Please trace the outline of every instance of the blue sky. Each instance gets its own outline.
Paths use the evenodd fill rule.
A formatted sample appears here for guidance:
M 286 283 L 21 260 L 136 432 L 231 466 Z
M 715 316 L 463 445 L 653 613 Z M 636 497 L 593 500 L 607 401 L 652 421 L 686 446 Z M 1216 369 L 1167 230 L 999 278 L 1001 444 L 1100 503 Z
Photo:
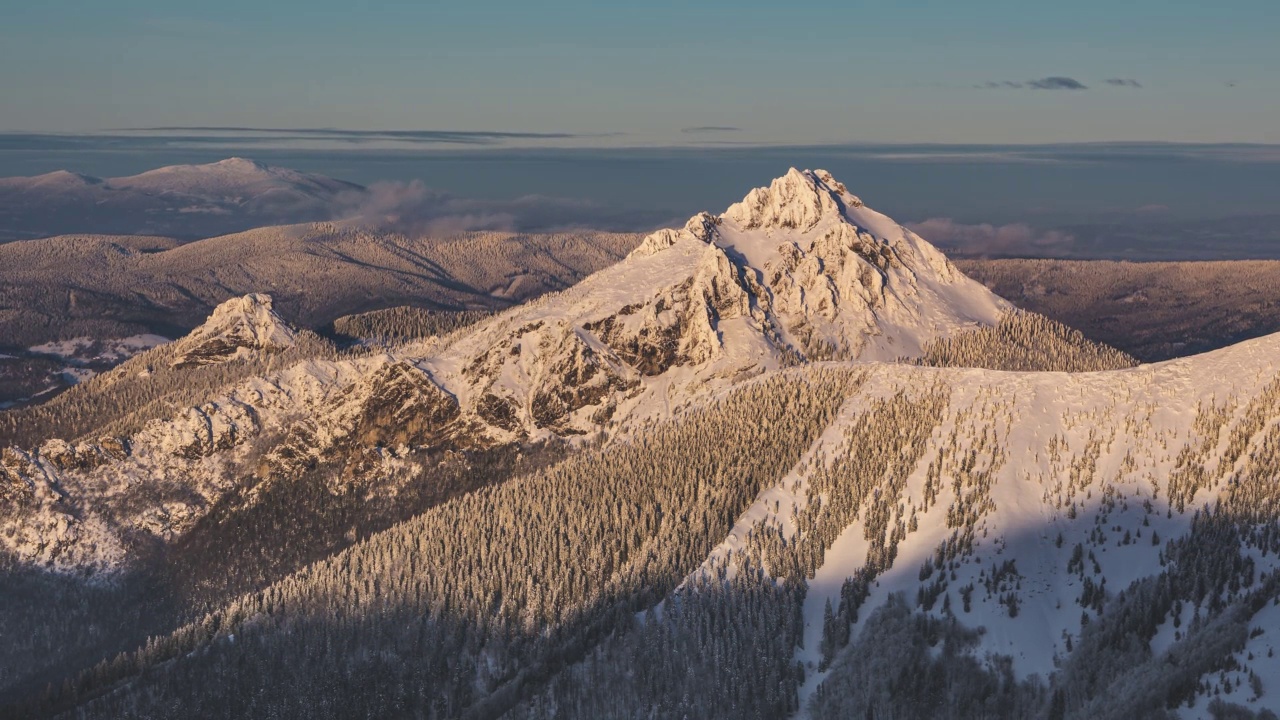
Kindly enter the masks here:
M 1213 4 L 1180 0 L 1040 2 L 672 2 L 661 0 L 636 3 L 477 1 L 463 3 L 291 0 L 188 3 L 153 0 L 6 2 L 0 16 L 0 130 L 63 132 L 158 126 L 316 127 L 582 133 L 571 144 L 622 145 L 739 142 L 780 143 L 883 142 L 1061 142 L 1115 140 L 1280 143 L 1280 2 L 1273 0 L 1229 0 Z M 683 132 L 706 126 L 741 129 Z

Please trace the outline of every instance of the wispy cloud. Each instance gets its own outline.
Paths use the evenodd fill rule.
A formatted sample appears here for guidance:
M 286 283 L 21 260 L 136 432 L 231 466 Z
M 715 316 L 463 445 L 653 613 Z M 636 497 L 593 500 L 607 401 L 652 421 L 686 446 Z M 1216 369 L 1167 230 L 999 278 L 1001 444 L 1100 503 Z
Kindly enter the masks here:
M 1056 230 L 1040 231 L 1024 223 L 1015 223 L 1003 225 L 959 223 L 950 218 L 932 218 L 916 223 L 907 223 L 906 227 L 933 244 L 962 255 L 1037 255 L 1052 254 L 1052 250 L 1075 243 L 1075 237 L 1071 234 Z
M 497 200 L 456 196 L 433 189 L 416 180 L 411 182 L 381 182 L 345 194 L 335 203 L 334 218 L 391 229 L 411 234 L 442 234 L 475 230 L 520 231 L 554 231 L 583 229 L 614 230 L 650 229 L 678 224 L 675 218 L 666 217 L 663 213 L 623 209 L 588 200 L 537 195 L 528 195 L 509 200 Z
M 1062 76 L 1051 76 L 1045 78 L 1022 81 L 987 81 L 976 86 L 982 89 L 1026 89 L 1049 90 L 1085 90 L 1089 88 L 1074 78 Z
M 1037 80 L 1028 81 L 1028 87 L 1033 89 L 1050 90 L 1084 90 L 1088 87 L 1074 78 L 1059 76 L 1052 76 Z
M 525 139 L 544 140 L 585 137 L 579 134 L 562 132 L 512 132 L 490 131 L 416 130 L 358 130 L 335 128 L 275 128 L 244 126 L 157 126 L 118 129 L 114 132 L 141 133 L 209 133 L 208 140 L 243 140 L 262 139 L 275 141 L 301 138 L 351 142 L 395 141 L 417 143 L 466 144 L 482 145 L 500 143 L 504 141 Z
M 1108 85 L 1138 89 L 1142 88 L 1143 86 L 1138 80 L 1129 78 L 1111 78 L 1104 81 L 1108 84 Z
M 743 128 L 731 126 L 695 126 L 681 129 L 681 133 L 692 134 L 719 133 L 726 133 L 741 132 Z

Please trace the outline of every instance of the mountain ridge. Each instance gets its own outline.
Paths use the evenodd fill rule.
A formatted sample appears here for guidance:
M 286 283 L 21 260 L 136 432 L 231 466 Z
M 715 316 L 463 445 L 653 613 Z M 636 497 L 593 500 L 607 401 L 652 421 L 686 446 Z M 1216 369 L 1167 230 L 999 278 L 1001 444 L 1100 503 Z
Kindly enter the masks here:
M 231 158 L 216 163 L 167 166 L 131 176 L 99 178 L 63 170 L 32 177 L 0 178 L 0 242 L 78 233 L 172 236 L 187 240 L 238 232 L 261 226 L 333 219 L 343 206 L 359 204 L 366 190 L 363 186 L 323 176 L 267 165 L 242 158 Z
M 83 425 L 80 438 L 50 439 L 0 456 L 0 489 L 10 501 L 0 540 L 14 564 L 60 577 L 124 583 L 146 547 L 162 558 L 191 537 L 231 579 L 201 585 L 203 603 L 170 617 L 166 634 L 87 670 L 46 702 L 96 718 L 200 703 L 206 690 L 192 677 L 222 677 L 241 713 L 340 717 L 353 711 L 426 716 L 601 717 L 644 708 L 659 716 L 884 717 L 900 706 L 914 715 L 1072 718 L 1205 715 L 1229 702 L 1261 711 L 1280 708 L 1272 683 L 1280 669 L 1266 625 L 1280 594 L 1280 334 L 1148 366 L 1029 317 L 960 272 L 927 242 L 866 206 L 826 172 L 793 170 L 728 209 L 646 237 L 628 256 L 573 285 L 445 333 L 338 352 L 298 332 L 274 343 L 282 326 L 264 295 L 230 300 L 196 337 L 138 355 L 81 393 L 161 367 L 177 382 L 203 372 L 213 379 L 170 410 L 157 400 L 126 434 Z M 288 546 L 245 550 L 209 541 L 305 525 L 299 505 L 320 516 L 326 537 L 287 536 Z M 171 359 L 213 337 L 219 364 L 175 367 Z M 418 505 L 414 493 L 451 471 L 475 469 L 476 483 L 448 485 Z M 519 472 L 490 457 L 547 451 L 549 463 Z M 351 507 L 409 507 L 392 525 L 366 522 Z M 324 650 L 357 640 L 376 650 L 355 658 Z M 296 692 L 267 691 L 286 666 Z M 1108 370 L 1052 372 L 1053 363 Z
M 1213 427 L 1220 447 L 1239 435 L 1257 446 L 1275 428 L 1255 425 L 1252 416 L 1275 417 L 1275 336 L 1202 356 L 1128 370 L 1091 373 L 1022 373 L 886 364 L 821 363 L 762 377 L 725 391 L 728 395 L 783 381 L 805 386 L 826 368 L 854 377 L 837 413 L 793 466 L 734 515 L 738 522 L 726 532 L 727 552 L 712 551 L 667 604 L 671 618 L 716 583 L 783 582 L 790 571 L 810 575 L 801 609 L 804 638 L 777 622 L 751 626 L 756 648 L 778 632 L 802 648 L 777 659 L 784 668 L 800 662 L 815 683 L 834 674 L 859 646 L 827 638 L 836 622 L 822 618 L 825 600 L 836 599 L 853 637 L 882 618 L 874 609 L 896 591 L 913 610 L 988 628 L 969 657 L 1009 654 L 1019 684 L 1055 665 L 1052 656 L 1089 639 L 1089 628 L 1113 622 L 1097 608 L 1115 599 L 1137 569 L 1160 569 L 1156 554 L 1183 552 L 1177 544 L 1228 479 L 1209 465 L 1214 481 L 1188 486 L 1179 484 L 1195 476 L 1181 471 L 1153 489 L 1146 470 L 1188 467 L 1178 447 L 1200 447 L 1199 435 Z M 345 554 L 272 590 L 238 600 L 235 606 L 256 624 L 232 620 L 209 641 L 214 656 L 236 656 L 225 638 L 243 636 L 257 648 L 287 616 L 269 602 L 307 607 L 287 592 L 332 575 L 333 587 L 368 587 L 379 570 L 369 562 L 403 533 L 433 548 L 440 520 L 428 517 L 353 550 L 363 561 Z M 1269 638 L 1256 636 L 1229 650 L 1239 663 L 1230 686 L 1248 692 L 1250 671 L 1267 678 Z M 1168 615 L 1157 621 L 1153 646 L 1159 654 L 1204 633 L 1191 624 L 1187 609 L 1179 638 Z M 845 606 L 847 578 L 857 578 L 865 562 L 875 568 L 861 612 Z M 921 443 L 899 460 L 897 445 L 882 442 L 912 428 Z M 802 554 L 819 542 L 817 559 L 789 571 L 791 547 Z M 569 686 L 587 690 L 592 684 L 573 680 L 598 660 L 565 669 Z M 1117 443 L 1107 451 L 1108 432 L 1149 438 L 1135 445 Z M 608 657 L 613 645 L 630 643 L 637 630 L 626 630 L 619 640 L 606 642 L 599 657 Z M 1275 560 L 1252 553 L 1253 561 L 1266 579 Z M 1161 413 L 1153 429 L 1140 422 L 1152 406 Z M 1006 453 L 1039 454 L 1035 462 L 1016 461 Z M 1228 608 L 1242 596 L 1221 586 Z M 1026 627 L 1037 627 L 1037 642 L 1022 641 Z M 1113 415 L 1099 412 L 1117 402 L 1129 409 Z M 405 602 L 389 588 L 378 602 Z M 1249 375 L 1238 371 L 1262 359 L 1268 363 Z M 551 687 L 565 704 L 573 698 L 557 683 Z M 1141 448 L 1127 471 L 1125 448 Z M 1076 545 L 1083 547 L 1084 569 L 1076 570 Z M 853 515 L 832 493 L 853 499 Z M 791 538 L 779 547 L 770 539 L 780 532 Z M 540 707 L 537 692 L 529 703 L 512 711 Z M 512 527 L 519 515 L 490 522 Z M 1043 617 L 1036 609 L 1039 597 L 1048 595 Z M 1043 476 L 1027 479 L 1020 472 L 1029 467 Z M 937 583 L 942 569 L 957 576 Z M 589 691 L 579 707 L 593 707 Z M 1210 372 L 1218 385 L 1199 382 Z M 517 573 L 508 592 L 525 580 Z M 1126 398 L 1136 379 L 1141 390 Z M 1225 418 L 1207 421 L 1224 407 Z
M 955 271 L 921 239 L 851 199 L 827 174 L 791 171 L 767 190 L 752 190 L 747 202 L 765 201 L 771 222 L 757 223 L 737 205 L 714 223 L 697 215 L 684 230 L 655 232 L 630 256 L 563 291 L 543 296 L 455 333 L 450 339 L 411 343 L 380 354 L 316 364 L 286 377 L 247 379 L 166 424 L 156 418 L 130 447 L 129 459 L 119 459 L 134 484 L 162 487 L 176 474 L 191 474 L 194 483 L 211 490 L 165 511 L 186 526 L 229 486 L 210 476 L 219 465 L 205 460 L 226 455 L 243 465 L 250 439 L 270 425 L 284 430 L 272 472 L 294 473 L 320 462 L 331 451 L 365 475 L 395 460 L 379 454 L 386 440 L 378 433 L 347 436 L 345 428 L 362 414 L 380 413 L 403 388 L 374 382 L 387 371 L 408 384 L 411 410 L 396 422 L 423 429 L 400 437 L 399 445 L 441 444 L 458 450 L 595 435 L 605 428 L 671 413 L 672 396 L 685 403 L 751 376 L 815 359 L 919 356 L 927 340 L 946 336 L 978 323 L 993 325 L 1012 307 Z M 162 351 L 167 363 L 179 369 L 291 346 L 295 341 L 264 295 L 250 295 L 220 304 L 206 325 Z M 49 465 L 38 452 L 10 463 L 18 478 L 78 471 Z M 865 223 L 890 237 L 875 237 L 849 220 L 846 208 L 858 209 Z M 454 430 L 435 434 L 428 429 L 442 418 L 458 423 Z M 955 312 L 946 304 L 954 289 L 970 305 Z M 60 542 L 23 541 L 40 556 Z M 123 556 L 115 551 L 89 564 L 109 567 Z M 359 410 L 343 409 L 344 397 L 355 399 Z M 116 517 L 110 524 L 153 522 Z M 58 525 L 63 537 L 74 537 L 73 527 Z M 130 368 L 149 363 L 143 355 Z

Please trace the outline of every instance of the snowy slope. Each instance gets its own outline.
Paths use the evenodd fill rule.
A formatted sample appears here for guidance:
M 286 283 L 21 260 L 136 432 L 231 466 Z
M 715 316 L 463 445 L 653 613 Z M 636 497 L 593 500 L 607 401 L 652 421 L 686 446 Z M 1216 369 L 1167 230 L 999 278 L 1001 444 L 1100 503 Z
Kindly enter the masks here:
M 1017 373 L 868 364 L 861 387 L 797 468 L 760 497 L 698 573 L 711 573 L 749 555 L 750 539 L 773 527 L 792 543 L 801 541 L 799 517 L 842 498 L 863 505 L 826 551 L 810 579 L 804 607 L 804 643 L 795 656 L 808 670 L 801 692 L 802 707 L 827 676 L 821 653 L 825 608 L 840 606 L 842 585 L 869 566 L 870 548 L 881 543 L 896 549 L 890 567 L 880 568 L 850 634 L 856 640 L 863 621 L 893 593 L 902 593 L 911 606 L 942 581 L 941 594 L 916 607 L 939 617 L 952 613 L 962 624 L 984 630 L 976 656 L 1009 655 L 1015 676 L 1049 678 L 1082 640 L 1082 623 L 1099 620 L 1122 589 L 1163 571 L 1170 541 L 1188 536 L 1196 511 L 1206 511 L 1250 476 L 1270 484 L 1280 419 L 1280 335 L 1272 335 L 1209 354 L 1126 370 L 1100 373 Z M 937 392 L 945 399 L 923 442 L 912 444 L 907 470 L 876 477 L 866 447 L 898 438 L 896 429 L 874 410 L 876 402 L 899 397 L 908 405 L 925 406 Z M 1231 699 L 1253 708 L 1280 710 L 1280 690 L 1268 652 L 1276 641 L 1264 632 L 1236 654 L 1240 667 L 1230 673 Z M 1150 644 L 1157 657 L 1185 635 L 1191 615 L 1208 614 L 1208 600 L 1184 608 L 1180 632 L 1168 617 Z M 1280 558 L 1257 547 L 1241 546 L 1260 576 L 1280 569 Z M 836 492 L 815 489 L 810 480 L 825 472 L 839 474 L 860 467 Z M 1260 675 L 1270 694 L 1250 700 L 1249 672 Z M 1086 598 L 1086 582 L 1107 592 L 1095 607 Z M 873 531 L 869 517 L 887 508 L 891 518 Z M 1242 602 L 1246 589 L 1218 596 L 1223 603 Z M 1207 717 L 1203 700 L 1182 717 Z M 1072 555 L 1080 545 L 1084 560 L 1073 568 Z M 1264 614 L 1251 623 L 1267 629 Z
M 759 286 L 760 306 L 775 319 L 788 343 L 812 359 L 860 358 L 889 360 L 918 355 L 924 342 L 967 326 L 995 324 L 1010 305 L 959 272 L 938 250 L 891 219 L 871 209 L 826 171 L 791 170 L 766 187 L 755 189 L 720 216 L 699 215 L 680 233 L 665 231 L 650 237 L 635 254 L 650 253 L 690 235 L 720 248 Z

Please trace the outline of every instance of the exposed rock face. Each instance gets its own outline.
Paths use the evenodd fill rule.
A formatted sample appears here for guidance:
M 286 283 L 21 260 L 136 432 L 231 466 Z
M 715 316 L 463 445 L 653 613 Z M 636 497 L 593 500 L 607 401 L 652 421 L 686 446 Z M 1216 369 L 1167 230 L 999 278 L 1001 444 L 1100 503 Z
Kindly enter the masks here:
M 721 321 L 752 316 L 752 292 L 747 289 L 742 270 L 732 262 L 721 248 L 709 244 L 700 254 L 691 276 L 657 294 L 647 302 L 627 305 L 607 317 L 586 323 L 581 327 L 594 335 L 643 376 L 657 376 L 676 366 L 696 366 L 714 359 L 723 347 L 717 326 Z M 765 321 L 764 314 L 757 309 L 754 318 Z M 709 223 L 706 227 L 710 237 L 714 225 Z
M 758 188 L 722 215 L 717 241 L 758 269 L 782 333 L 795 349 L 812 358 L 881 359 L 917 355 L 926 341 L 965 326 L 994 324 L 1011 306 L 956 271 L 941 253 L 914 234 L 868 208 L 827 172 L 792 170 L 766 188 Z
M 778 246 L 778 258 L 765 264 L 765 281 L 773 300 L 773 308 L 784 320 L 806 355 L 821 358 L 856 356 L 865 344 L 865 339 L 877 333 L 875 310 L 883 308 L 891 301 L 885 290 L 888 270 L 897 262 L 890 248 L 846 225 L 839 225 L 823 234 L 805 249 L 793 241 Z M 822 333 L 820 327 L 838 324 L 845 326 L 837 332 Z
M 59 470 L 89 470 L 114 461 L 124 460 L 129 454 L 129 444 L 127 439 L 112 437 L 103 437 L 96 443 L 80 443 L 74 446 L 62 440 L 50 440 L 39 448 L 39 454 Z
M 476 404 L 475 410 L 480 419 L 492 426 L 511 433 L 518 433 L 520 429 L 519 409 L 515 401 L 511 398 L 491 393 L 485 393 Z
M 179 342 L 173 365 L 177 367 L 198 366 L 224 362 L 238 356 L 245 351 L 282 349 L 296 345 L 296 332 L 273 311 L 271 298 L 263 294 L 251 294 L 243 297 L 231 299 L 218 306 L 207 321 Z
M 580 334 L 570 333 L 554 353 L 545 373 L 532 395 L 531 415 L 537 426 L 571 434 L 578 432 L 568 421 L 573 413 L 585 407 L 599 405 L 614 392 L 622 392 L 639 385 L 633 374 L 617 357 L 595 351 Z
M 253 408 L 243 403 L 227 401 L 222 403 L 212 402 L 188 410 L 185 424 L 178 430 L 179 444 L 174 453 L 181 457 L 194 460 L 212 455 L 216 452 L 236 447 L 261 430 Z
M 321 407 L 340 387 L 368 371 L 358 364 L 347 367 L 332 363 L 309 368 L 305 363 L 268 380 L 255 378 L 227 390 L 223 396 L 179 413 L 170 420 L 153 420 L 129 438 L 108 436 L 91 441 L 48 440 L 30 451 L 14 448 L 0 449 L 0 562 L 6 559 L 55 569 L 112 568 L 127 562 L 138 543 L 169 542 L 183 534 L 240 480 L 254 471 L 264 426 L 276 429 L 309 406 Z
M 343 480 L 361 480 L 377 467 L 377 456 L 385 448 L 393 452 L 421 448 L 466 449 L 485 445 L 483 435 L 462 418 L 457 400 L 432 381 L 426 373 L 409 362 L 399 361 L 384 365 L 347 387 L 311 417 L 298 421 L 288 431 L 284 439 L 268 453 L 266 465 L 259 473 L 268 479 L 296 476 L 324 464 L 338 468 Z
M 437 385 L 421 370 L 406 362 L 398 362 L 379 370 L 372 380 L 368 396 L 360 403 L 350 435 L 365 446 L 438 445 L 454 439 L 461 428 L 456 423 L 460 415 L 457 400 Z
M 81 538 L 81 525 L 66 494 L 42 467 L 38 456 L 10 448 L 0 451 L 0 537 L 4 538 L 4 553 L 20 560 L 42 564 L 50 564 L 62 560 L 83 561 L 88 553 L 78 551 Z M 74 449 L 55 446 L 54 451 L 67 450 L 60 457 L 65 461 L 75 453 Z
M 30 505 L 35 499 L 36 486 L 32 478 L 23 472 L 25 461 L 25 456 L 15 449 L 8 448 L 0 451 L 0 512 Z
M 639 307 L 628 306 L 617 314 L 584 325 L 584 329 L 594 334 L 621 358 L 643 376 L 656 376 L 688 359 L 679 352 L 685 328 L 683 321 L 687 321 L 688 314 L 674 311 L 663 301 Z
M 960 326 L 995 323 L 1010 306 L 958 272 L 936 249 L 889 219 L 869 209 L 827 172 L 791 170 L 767 187 L 755 189 L 719 217 L 699 213 L 683 229 L 654 232 L 630 257 L 646 258 L 685 241 L 699 241 L 724 250 L 738 277 L 734 283 L 746 292 L 746 306 L 766 313 L 762 319 L 791 350 L 812 359 L 865 357 L 887 359 L 918 354 L 924 341 Z M 709 276 L 724 280 L 735 274 L 721 270 Z

